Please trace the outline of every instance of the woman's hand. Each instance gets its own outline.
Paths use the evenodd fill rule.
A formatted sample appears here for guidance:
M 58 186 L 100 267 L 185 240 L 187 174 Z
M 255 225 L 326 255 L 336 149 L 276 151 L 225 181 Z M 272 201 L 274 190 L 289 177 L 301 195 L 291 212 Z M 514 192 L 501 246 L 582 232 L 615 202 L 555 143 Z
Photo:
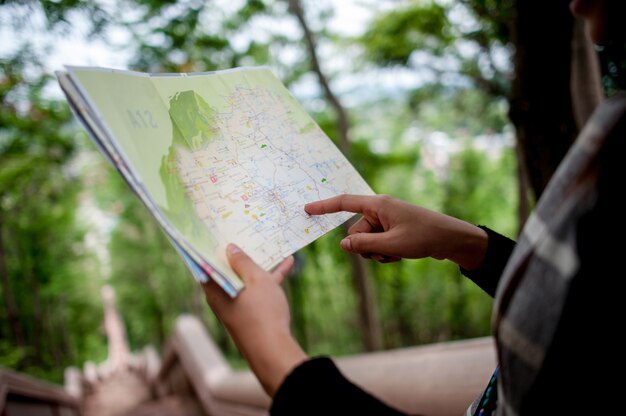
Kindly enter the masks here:
M 273 397 L 283 380 L 294 367 L 308 358 L 291 335 L 289 306 L 284 292 L 280 285 L 293 265 L 294 257 L 289 257 L 271 272 L 267 272 L 259 266 L 237 246 L 230 244 L 227 249 L 227 257 L 232 267 L 246 285 L 236 298 L 231 298 L 211 280 L 203 286 L 208 304 L 223 323 L 240 351 L 268 394 Z
M 369 196 L 353 195 L 342 195 L 335 197 L 306 204 L 304 210 L 311 215 L 318 215 L 345 211 L 362 214 L 361 218 L 349 229 L 348 234 L 341 242 L 342 249 L 382 262 L 391 262 L 406 258 L 415 259 L 429 257 L 437 259 L 448 259 L 468 270 L 473 270 L 481 264 L 486 253 L 487 243 L 487 235 L 485 231 L 464 221 L 414 205 L 386 195 Z

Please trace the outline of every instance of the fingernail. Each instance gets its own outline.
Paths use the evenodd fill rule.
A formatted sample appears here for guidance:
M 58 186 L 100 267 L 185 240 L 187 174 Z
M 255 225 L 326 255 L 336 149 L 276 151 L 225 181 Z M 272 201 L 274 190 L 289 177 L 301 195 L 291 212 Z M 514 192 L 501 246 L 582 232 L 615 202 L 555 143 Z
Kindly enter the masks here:
M 348 238 L 343 238 L 345 239 L 341 240 L 340 245 L 343 250 L 350 251 L 352 250 L 351 240 Z
M 386 256 L 376 254 L 378 255 L 372 255 L 372 259 L 373 259 L 381 263 L 385 263 L 386 261 Z
M 236 245 L 232 243 L 229 243 L 227 247 L 227 250 L 229 254 L 235 254 L 241 252 L 241 249 Z

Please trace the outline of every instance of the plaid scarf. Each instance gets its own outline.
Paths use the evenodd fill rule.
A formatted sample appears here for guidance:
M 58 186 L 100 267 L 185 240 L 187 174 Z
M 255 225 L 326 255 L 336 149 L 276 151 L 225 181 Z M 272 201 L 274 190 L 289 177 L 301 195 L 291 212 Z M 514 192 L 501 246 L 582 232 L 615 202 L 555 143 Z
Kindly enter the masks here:
M 528 408 L 527 399 L 545 365 L 544 360 L 562 321 L 564 308 L 570 294 L 572 282 L 578 277 L 581 266 L 578 236 L 581 219 L 594 209 L 598 196 L 598 180 L 604 159 L 608 155 L 605 147 L 610 140 L 625 141 L 626 137 L 613 137 L 615 128 L 626 116 L 626 93 L 617 93 L 598 107 L 557 170 L 525 226 L 505 268 L 497 288 L 492 319 L 492 326 L 496 342 L 499 364 L 487 389 L 469 408 L 466 415 L 516 415 Z M 617 184 L 621 183 L 620 178 L 614 178 Z

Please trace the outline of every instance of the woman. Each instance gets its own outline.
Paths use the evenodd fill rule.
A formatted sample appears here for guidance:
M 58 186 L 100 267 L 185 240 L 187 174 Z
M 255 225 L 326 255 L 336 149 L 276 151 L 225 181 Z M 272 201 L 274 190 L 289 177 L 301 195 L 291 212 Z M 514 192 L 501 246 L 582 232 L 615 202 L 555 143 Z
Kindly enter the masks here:
M 345 195 L 309 204 L 304 208 L 312 216 L 348 210 L 363 215 L 341 243 L 342 249 L 382 262 L 398 261 L 403 258 L 424 258 L 447 259 L 458 264 L 462 272 L 495 298 L 492 325 L 497 350 L 498 366 L 484 393 L 468 408 L 468 414 L 562 414 L 568 412 L 607 413 L 622 405 L 613 372 L 623 363 L 623 352 L 618 349 L 622 315 L 618 310 L 621 282 L 626 277 L 618 260 L 625 250 L 621 238 L 626 230 L 621 215 L 620 194 L 625 176 L 620 169 L 626 137 L 626 95 L 618 93 L 600 105 L 559 167 L 516 243 L 483 226 L 478 226 L 389 197 Z M 328 357 L 308 357 L 291 335 L 288 303 L 280 284 L 294 262 L 288 258 L 271 273 L 263 270 L 238 248 L 231 244 L 226 253 L 232 266 L 247 287 L 236 299 L 231 299 L 212 283 L 204 285 L 208 303 L 224 324 L 266 391 L 273 399 L 271 415 L 324 414 L 402 414 L 347 380 Z M 594 43 L 622 48 L 625 40 L 620 0 L 573 0 L 570 5 L 572 12 L 586 19 Z M 613 233 L 617 241 L 606 238 Z

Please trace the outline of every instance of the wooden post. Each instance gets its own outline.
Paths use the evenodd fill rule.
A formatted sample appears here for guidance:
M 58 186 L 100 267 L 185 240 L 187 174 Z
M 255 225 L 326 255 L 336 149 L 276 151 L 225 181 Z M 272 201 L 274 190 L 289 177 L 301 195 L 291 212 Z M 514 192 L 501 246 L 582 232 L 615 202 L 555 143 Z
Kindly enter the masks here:
M 103 287 L 101 292 L 104 305 L 104 323 L 105 331 L 108 341 L 107 373 L 112 373 L 127 370 L 130 356 L 125 327 L 120 315 L 115 304 L 115 293 L 111 286 L 107 285 Z

